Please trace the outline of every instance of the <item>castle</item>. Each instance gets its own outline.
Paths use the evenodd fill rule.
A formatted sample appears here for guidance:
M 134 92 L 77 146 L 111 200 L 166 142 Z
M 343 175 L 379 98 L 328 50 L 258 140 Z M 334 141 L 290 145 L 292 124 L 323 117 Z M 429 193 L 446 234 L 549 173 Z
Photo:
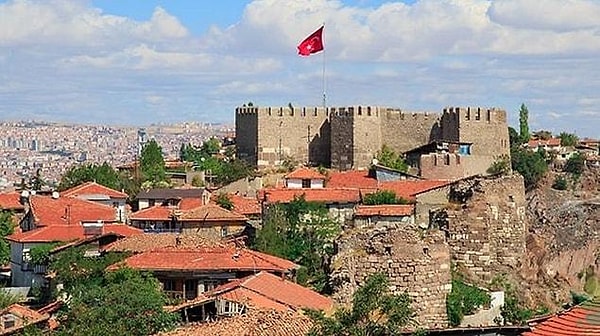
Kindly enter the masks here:
M 495 108 L 469 107 L 445 107 L 441 113 L 407 113 L 399 109 L 379 106 L 321 107 L 266 107 L 245 106 L 236 108 L 236 140 L 239 157 L 261 168 L 280 164 L 289 157 L 311 165 L 321 165 L 342 170 L 368 168 L 376 154 L 385 145 L 397 152 L 405 154 L 413 172 L 425 178 L 456 178 L 484 173 L 495 160 L 504 155 L 509 155 L 509 141 L 506 111 Z

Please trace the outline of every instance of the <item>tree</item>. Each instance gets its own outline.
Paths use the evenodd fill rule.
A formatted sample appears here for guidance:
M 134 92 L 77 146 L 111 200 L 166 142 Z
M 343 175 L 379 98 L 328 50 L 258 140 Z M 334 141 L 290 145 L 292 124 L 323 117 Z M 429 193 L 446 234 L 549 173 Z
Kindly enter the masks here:
M 514 147 L 511 150 L 511 161 L 512 169 L 520 173 L 524 178 L 525 189 L 530 190 L 536 186 L 540 179 L 545 175 L 548 170 L 548 164 L 547 164 L 544 151 L 538 151 L 534 152 L 522 148 Z
M 134 270 L 123 268 L 112 272 L 107 273 L 100 284 L 88 284 L 84 287 L 69 292 L 70 299 L 66 314 L 58 331 L 58 335 L 151 335 L 173 327 L 177 319 L 176 315 L 165 311 L 163 307 L 167 301 L 159 282 L 149 274 L 144 274 Z
M 233 210 L 234 206 L 234 205 L 229 196 L 225 193 L 222 193 L 218 195 L 216 202 L 219 206 L 227 210 Z
M 487 173 L 491 174 L 492 175 L 502 175 L 506 174 L 510 172 L 510 158 L 506 155 L 502 155 L 502 156 L 492 163 L 492 165 L 487 169 Z
M 140 169 L 143 176 L 144 182 L 148 182 L 155 185 L 166 181 L 164 160 L 162 152 L 162 149 L 154 139 L 144 145 L 141 153 L 140 164 Z
M 559 190 L 566 190 L 568 186 L 568 183 L 566 178 L 562 176 L 556 176 L 556 177 L 551 187 L 554 189 Z
M 211 139 L 204 141 L 200 150 L 209 156 L 215 155 L 215 154 L 219 153 L 221 146 L 221 142 L 219 139 L 215 138 L 211 138 Z
M 397 198 L 395 192 L 387 190 L 381 190 L 374 193 L 368 194 L 364 196 L 363 200 L 363 204 L 368 205 L 396 204 L 406 204 L 409 202 L 401 198 Z
M 399 155 L 389 147 L 384 144 L 381 150 L 376 153 L 376 158 L 380 164 L 386 167 L 400 171 L 405 172 L 408 170 L 408 166 L 403 157 Z
M 0 208 L 0 234 L 1 238 L 0 243 L 0 264 L 4 265 L 8 264 L 10 260 L 10 246 L 9 242 L 4 238 L 9 235 L 10 235 L 14 232 L 14 228 L 13 213 L 9 211 L 5 211 Z
M 321 292 L 329 291 L 328 285 L 329 261 L 334 252 L 333 241 L 341 231 L 341 227 L 339 223 L 329 218 L 327 209 L 324 204 L 315 202 L 308 202 L 302 197 L 298 197 L 288 204 L 278 204 L 272 205 L 267 209 L 263 227 L 257 233 L 255 248 L 263 252 L 291 260 L 304 267 L 298 276 L 298 282 L 309 285 Z
M 508 127 L 509 134 L 509 138 L 510 146 L 513 147 L 520 145 L 522 142 L 519 133 L 512 127 Z
M 59 192 L 68 189 L 86 182 L 95 182 L 106 187 L 116 190 L 124 189 L 126 176 L 122 176 L 110 165 L 106 162 L 105 162 L 100 165 L 93 163 L 72 166 L 61 178 L 58 188 Z
M 327 316 L 321 311 L 307 311 L 314 324 L 308 335 L 313 336 L 385 336 L 398 335 L 402 328 L 407 326 L 413 322 L 412 318 L 411 299 L 407 293 L 391 294 L 387 277 L 379 272 L 367 278 L 365 284 L 356 291 L 353 297 L 351 308 L 341 307 L 336 310 L 332 316 Z
M 583 172 L 584 167 L 585 163 L 585 159 L 583 155 L 580 153 L 575 153 L 567 160 L 563 170 L 576 176 L 580 176 Z
M 520 108 L 519 113 L 519 118 L 520 134 L 521 142 L 524 143 L 528 142 L 530 139 L 530 135 L 528 121 L 528 116 L 529 114 L 528 109 L 524 103 L 523 103 Z
M 576 146 L 579 140 L 577 136 L 578 135 L 572 134 L 574 133 L 561 132 L 559 135 L 561 146 Z

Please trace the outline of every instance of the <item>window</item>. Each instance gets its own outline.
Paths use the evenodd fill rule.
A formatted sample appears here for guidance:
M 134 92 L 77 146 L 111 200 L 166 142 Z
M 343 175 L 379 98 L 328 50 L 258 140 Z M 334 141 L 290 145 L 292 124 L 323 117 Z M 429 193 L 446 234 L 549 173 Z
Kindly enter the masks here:
M 173 280 L 168 279 L 162 281 L 163 285 L 163 290 L 166 291 L 174 291 L 176 286 L 175 285 L 175 281 Z
M 7 314 L 2 317 L 4 330 L 5 329 L 12 328 L 16 325 L 16 317 L 12 314 Z
M 302 179 L 302 188 L 311 188 L 311 180 L 309 179 Z
M 227 226 L 222 226 L 221 229 L 221 236 L 224 237 L 228 236 L 229 235 L 228 228 Z
M 22 254 L 22 262 L 25 263 L 29 263 L 31 260 L 30 249 L 28 248 L 24 248 Z

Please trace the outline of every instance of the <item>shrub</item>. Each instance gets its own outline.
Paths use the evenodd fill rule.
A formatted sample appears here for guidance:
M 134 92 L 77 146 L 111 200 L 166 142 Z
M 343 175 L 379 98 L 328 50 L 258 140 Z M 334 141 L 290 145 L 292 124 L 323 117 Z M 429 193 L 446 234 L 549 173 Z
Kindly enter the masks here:
M 552 185 L 552 188 L 558 190 L 566 190 L 568 185 L 567 180 L 562 176 L 557 176 L 554 181 Z
M 574 175 L 579 176 L 583 171 L 585 159 L 584 158 L 580 153 L 576 153 L 569 158 L 566 163 L 563 170 Z

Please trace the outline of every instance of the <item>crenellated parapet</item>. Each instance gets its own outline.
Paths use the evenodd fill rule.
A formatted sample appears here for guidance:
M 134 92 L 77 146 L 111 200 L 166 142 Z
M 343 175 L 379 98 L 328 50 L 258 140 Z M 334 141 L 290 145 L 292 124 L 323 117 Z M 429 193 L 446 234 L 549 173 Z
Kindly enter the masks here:
M 507 115 L 505 110 L 493 107 L 492 108 L 480 107 L 447 107 L 443 109 L 443 117 L 447 117 L 461 122 L 476 122 L 481 121 L 491 123 L 507 123 Z

